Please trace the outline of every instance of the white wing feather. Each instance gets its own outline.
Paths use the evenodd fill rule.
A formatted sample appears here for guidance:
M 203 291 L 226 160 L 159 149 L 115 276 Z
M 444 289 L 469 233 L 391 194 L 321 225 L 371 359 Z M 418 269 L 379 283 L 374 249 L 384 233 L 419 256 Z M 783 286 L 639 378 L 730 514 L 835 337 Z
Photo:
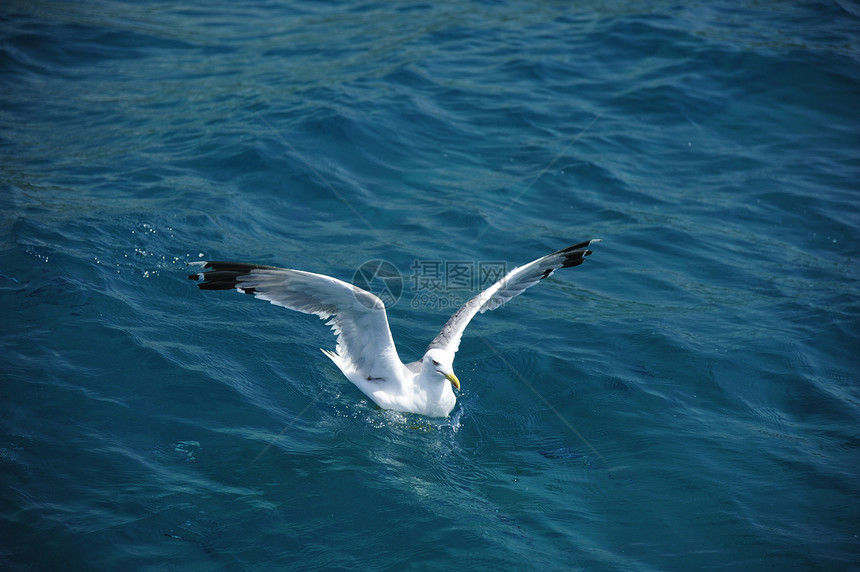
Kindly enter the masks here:
M 337 337 L 336 351 L 344 365 L 366 379 L 386 378 L 390 379 L 398 377 L 403 368 L 393 341 L 382 301 L 374 294 L 332 277 L 303 271 L 239 263 L 210 261 L 202 264 L 212 271 L 190 275 L 191 279 L 202 279 L 199 288 L 215 290 L 233 289 L 250 294 L 279 306 L 305 313 L 314 314 L 327 321 Z
M 462 335 L 470 321 L 477 313 L 495 309 L 545 278 L 551 275 L 555 269 L 575 266 L 582 263 L 584 256 L 590 255 L 592 251 L 585 249 L 593 242 L 599 239 L 593 239 L 555 252 L 512 270 L 500 280 L 465 303 L 448 321 L 427 349 L 441 348 L 454 353 L 458 350 Z

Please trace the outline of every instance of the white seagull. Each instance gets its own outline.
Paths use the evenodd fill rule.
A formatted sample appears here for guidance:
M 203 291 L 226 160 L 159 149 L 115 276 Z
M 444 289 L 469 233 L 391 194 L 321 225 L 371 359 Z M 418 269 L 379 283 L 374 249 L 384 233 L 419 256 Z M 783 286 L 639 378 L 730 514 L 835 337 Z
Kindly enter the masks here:
M 337 338 L 336 351 L 322 350 L 353 384 L 381 408 L 436 417 L 447 417 L 455 406 L 456 398 L 451 386 L 461 388 L 452 366 L 464 330 L 475 315 L 498 307 L 550 275 L 557 269 L 578 266 L 591 251 L 586 248 L 599 239 L 592 239 L 557 251 L 510 271 L 500 280 L 465 303 L 446 323 L 419 361 L 405 364 L 400 360 L 390 331 L 384 304 L 372 293 L 332 277 L 298 270 L 244 263 L 209 261 L 191 263 L 212 270 L 189 275 L 189 279 L 202 280 L 197 287 L 206 290 L 236 290 L 287 308 L 327 319 Z

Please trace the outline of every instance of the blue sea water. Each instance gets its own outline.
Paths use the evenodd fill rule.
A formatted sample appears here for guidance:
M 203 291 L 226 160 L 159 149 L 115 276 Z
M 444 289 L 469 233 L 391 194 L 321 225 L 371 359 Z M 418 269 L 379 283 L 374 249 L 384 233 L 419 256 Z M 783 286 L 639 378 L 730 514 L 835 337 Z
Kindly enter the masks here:
M 784 2 L 355 2 L 259 1 L 202 3 L 4 0 L 0 9 L 0 568 L 6 570 L 525 570 L 858 569 L 860 543 L 860 6 L 851 0 Z M 560 271 L 500 309 L 477 317 L 466 332 L 454 365 L 464 388 L 450 419 L 431 419 L 377 410 L 317 349 L 334 347 L 334 338 L 319 320 L 228 292 L 200 292 L 187 278 L 189 261 L 231 259 L 323 272 L 348 281 L 366 261 L 389 261 L 403 281 L 387 313 L 403 359 L 417 359 L 458 303 L 477 292 L 490 270 L 515 266 L 592 236 L 604 239 L 581 267 Z

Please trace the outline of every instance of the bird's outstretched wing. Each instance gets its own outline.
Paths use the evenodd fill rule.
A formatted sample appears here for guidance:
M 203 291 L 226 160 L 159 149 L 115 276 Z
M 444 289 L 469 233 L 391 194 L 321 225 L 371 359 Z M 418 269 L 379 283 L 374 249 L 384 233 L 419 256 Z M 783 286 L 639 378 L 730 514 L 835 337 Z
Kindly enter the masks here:
M 189 279 L 201 280 L 197 287 L 206 290 L 224 290 L 235 289 L 283 307 L 327 319 L 337 337 L 337 351 L 343 363 L 367 379 L 392 378 L 403 370 L 390 331 L 384 306 L 380 299 L 370 292 L 329 276 L 283 268 L 231 262 L 208 261 L 195 263 L 210 271 L 189 275 Z
M 592 242 L 596 242 L 600 239 L 593 239 L 557 251 L 522 266 L 513 269 L 500 280 L 465 303 L 447 322 L 427 349 L 440 348 L 456 353 L 463 333 L 470 321 L 477 313 L 495 309 L 553 273 L 556 269 L 576 266 L 582 263 L 585 256 L 592 254 L 587 248 Z

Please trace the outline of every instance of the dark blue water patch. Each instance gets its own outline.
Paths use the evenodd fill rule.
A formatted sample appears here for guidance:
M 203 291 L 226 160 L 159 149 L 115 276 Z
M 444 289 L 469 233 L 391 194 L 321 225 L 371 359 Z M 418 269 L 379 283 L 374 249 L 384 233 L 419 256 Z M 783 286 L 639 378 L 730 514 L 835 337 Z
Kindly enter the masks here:
M 539 454 L 550 460 L 559 460 L 572 461 L 582 459 L 583 454 L 577 450 L 569 447 L 562 447 L 554 449 L 537 451 Z
M 46 22 L 33 19 L 22 19 L 6 23 L 13 27 L 16 33 L 7 37 L 4 45 L 11 59 L 23 65 L 22 71 L 26 69 L 35 72 L 49 71 L 60 76 L 77 77 L 89 66 L 98 66 L 107 61 L 139 60 L 151 57 L 151 50 L 182 50 L 191 47 L 188 43 L 172 38 L 125 29 L 114 29 L 108 21 L 95 21 L 89 25 L 74 22 L 75 16 L 70 14 L 69 21 L 63 22 L 62 14 L 55 22 Z
M 852 565 L 858 397 L 855 210 L 857 20 L 846 3 L 761 6 L 727 4 L 584 7 L 528 5 L 257 4 L 160 9 L 113 4 L 50 13 L 19 5 L 3 22 L 4 124 L 0 283 L 6 367 L 0 448 L 5 486 L 2 566 L 57 568 L 85 562 L 103 568 L 162 566 L 226 569 L 268 567 L 469 567 L 659 568 Z M 510 267 L 590 235 L 605 238 L 583 267 L 557 274 L 470 325 L 454 366 L 464 386 L 453 418 L 428 422 L 376 410 L 318 351 L 335 340 L 320 321 L 241 296 L 206 297 L 187 280 L 185 262 L 215 257 L 283 265 L 348 278 L 366 260 L 385 259 L 406 270 L 414 260 L 504 260 Z M 411 307 L 406 299 L 388 312 L 402 356 L 417 357 L 454 309 Z M 775 481 L 785 502 L 771 503 Z

